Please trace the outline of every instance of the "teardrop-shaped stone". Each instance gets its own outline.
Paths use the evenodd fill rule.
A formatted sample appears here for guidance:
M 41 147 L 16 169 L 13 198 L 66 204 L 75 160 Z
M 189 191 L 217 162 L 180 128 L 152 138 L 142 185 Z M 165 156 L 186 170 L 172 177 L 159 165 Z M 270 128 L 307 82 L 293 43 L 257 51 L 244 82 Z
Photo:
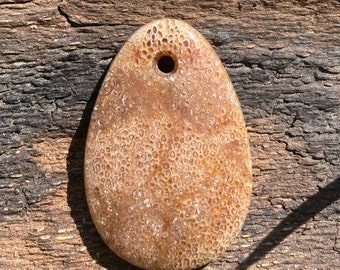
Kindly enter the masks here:
M 187 23 L 172 19 L 161 19 L 143 26 L 132 35 L 116 56 L 109 69 L 101 87 L 93 112 L 87 137 L 85 159 L 85 185 L 88 204 L 94 222 L 103 240 L 117 255 L 133 264 L 146 269 L 190 269 L 207 263 L 223 253 L 239 232 L 246 217 L 251 195 L 252 175 L 249 145 L 241 107 L 231 82 L 219 58 L 205 38 Z

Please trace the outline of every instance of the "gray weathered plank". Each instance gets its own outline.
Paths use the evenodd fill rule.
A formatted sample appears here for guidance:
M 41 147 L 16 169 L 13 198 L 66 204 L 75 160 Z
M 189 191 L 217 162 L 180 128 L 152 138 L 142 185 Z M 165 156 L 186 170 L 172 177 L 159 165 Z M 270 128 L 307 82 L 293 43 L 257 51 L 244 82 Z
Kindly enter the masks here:
M 128 37 L 141 25 L 157 18 L 168 17 L 183 19 L 197 28 L 212 44 L 224 63 L 233 82 L 242 105 L 248 127 L 251 142 L 254 172 L 254 189 L 250 212 L 242 232 L 221 258 L 205 267 L 205 269 L 292 269 L 336 269 L 340 263 L 339 186 L 340 164 L 340 2 L 335 0 L 319 1 L 187 1 L 86 1 L 72 0 L 68 1 L 46 0 L 28 1 L 0 0 L 0 223 L 0 267 L 4 269 L 85 269 L 136 269 L 114 256 L 104 245 L 93 226 L 85 201 L 82 174 L 84 144 L 89 117 L 102 78 L 111 60 Z

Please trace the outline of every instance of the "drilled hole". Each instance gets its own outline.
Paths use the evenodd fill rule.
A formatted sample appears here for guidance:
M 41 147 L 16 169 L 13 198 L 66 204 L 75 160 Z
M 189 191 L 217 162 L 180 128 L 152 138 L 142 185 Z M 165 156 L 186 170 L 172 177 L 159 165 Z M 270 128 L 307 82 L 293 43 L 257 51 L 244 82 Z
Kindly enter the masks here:
M 170 56 L 168 55 L 164 55 L 160 57 L 157 62 L 157 66 L 160 71 L 164 73 L 169 73 L 173 71 L 174 71 L 175 67 L 175 60 Z

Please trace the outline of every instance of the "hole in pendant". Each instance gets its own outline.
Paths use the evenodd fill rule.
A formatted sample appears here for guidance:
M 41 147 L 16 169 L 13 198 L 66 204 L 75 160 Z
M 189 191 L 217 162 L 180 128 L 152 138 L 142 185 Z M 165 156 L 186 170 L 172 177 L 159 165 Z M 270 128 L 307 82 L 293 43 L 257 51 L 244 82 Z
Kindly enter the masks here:
M 176 66 L 175 60 L 169 55 L 164 55 L 160 57 L 157 62 L 157 66 L 160 71 L 164 73 L 170 73 L 174 71 Z

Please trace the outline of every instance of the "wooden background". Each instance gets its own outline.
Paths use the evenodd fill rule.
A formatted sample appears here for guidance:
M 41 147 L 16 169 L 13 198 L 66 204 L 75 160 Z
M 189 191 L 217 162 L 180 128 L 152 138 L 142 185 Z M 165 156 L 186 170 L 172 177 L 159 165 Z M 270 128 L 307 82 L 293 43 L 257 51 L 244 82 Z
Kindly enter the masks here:
M 340 0 L 297 0 L 293 1 L 255 0 L 204 1 L 186 0 L 175 1 L 43 0 L 0 0 L 0 269 L 137 269 L 114 256 L 101 240 L 91 220 L 85 200 L 83 181 L 83 161 L 85 137 L 92 108 L 101 82 L 110 62 L 126 40 L 138 27 L 156 18 L 170 17 L 181 19 L 191 24 L 204 35 L 217 51 L 231 77 L 242 105 L 250 136 L 254 174 L 254 187 L 251 207 L 241 234 L 219 259 L 203 268 L 209 269 L 340 269 L 340 14 Z

